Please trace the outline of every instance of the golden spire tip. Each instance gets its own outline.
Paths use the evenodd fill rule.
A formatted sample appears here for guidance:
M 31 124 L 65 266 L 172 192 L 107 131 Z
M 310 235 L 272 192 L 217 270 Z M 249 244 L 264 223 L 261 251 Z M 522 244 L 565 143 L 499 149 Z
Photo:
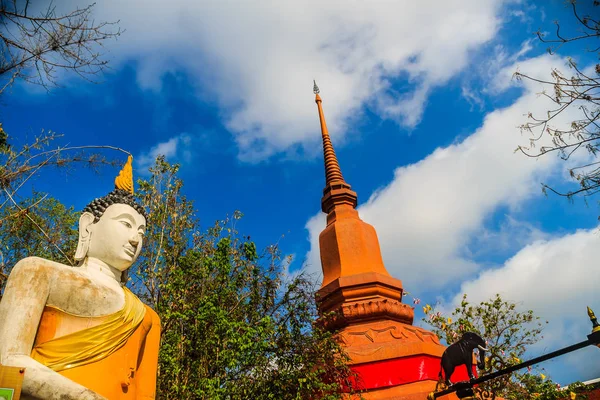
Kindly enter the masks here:
M 600 325 L 594 313 L 590 307 L 588 305 L 587 310 L 587 312 L 591 322 L 592 322 L 593 326 L 592 332 L 596 332 L 600 331 Z

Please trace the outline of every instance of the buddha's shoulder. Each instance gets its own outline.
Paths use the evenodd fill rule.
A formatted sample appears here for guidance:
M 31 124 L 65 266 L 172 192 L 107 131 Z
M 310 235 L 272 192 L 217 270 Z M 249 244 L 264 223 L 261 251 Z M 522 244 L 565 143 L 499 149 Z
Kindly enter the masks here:
M 160 318 L 157 312 L 148 305 L 146 304 L 144 304 L 145 310 L 146 308 L 146 313 L 148 313 L 151 318 L 152 322 L 152 324 L 155 324 L 160 326 Z
M 46 273 L 50 274 L 55 273 L 67 273 L 72 272 L 74 268 L 60 263 L 39 257 L 28 257 L 19 261 L 14 267 L 12 273 L 18 273 L 22 274 L 27 273 L 33 273 L 42 274 Z

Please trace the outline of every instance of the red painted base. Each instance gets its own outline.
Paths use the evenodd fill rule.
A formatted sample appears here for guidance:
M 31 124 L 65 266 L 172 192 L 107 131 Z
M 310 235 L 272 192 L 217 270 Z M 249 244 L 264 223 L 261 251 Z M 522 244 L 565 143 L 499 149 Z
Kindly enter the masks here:
M 397 386 L 425 380 L 429 380 L 438 381 L 441 367 L 440 364 L 440 358 L 426 355 L 418 355 L 402 358 L 379 361 L 351 366 L 351 369 L 359 375 L 359 381 L 357 386 L 364 390 L 375 389 L 393 386 Z M 466 366 L 460 365 L 454 372 L 451 377 L 452 382 L 464 381 L 469 379 Z M 476 368 L 472 367 L 475 374 L 476 374 Z

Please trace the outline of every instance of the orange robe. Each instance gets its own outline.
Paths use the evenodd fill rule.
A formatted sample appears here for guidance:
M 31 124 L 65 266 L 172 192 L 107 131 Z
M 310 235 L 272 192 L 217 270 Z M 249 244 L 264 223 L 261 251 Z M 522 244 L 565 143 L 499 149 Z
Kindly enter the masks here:
M 139 313 L 139 318 L 134 323 L 133 329 L 117 347 L 99 356 L 94 349 L 86 354 L 85 361 L 65 363 L 51 362 L 38 352 L 38 349 L 43 350 L 45 344 L 54 340 L 59 343 L 58 339 L 69 336 L 76 338 L 78 334 L 88 330 L 96 329 L 109 320 L 114 314 L 101 317 L 84 317 L 73 315 L 51 306 L 46 306 L 43 312 L 31 356 L 38 361 L 48 366 L 64 376 L 101 395 L 110 400 L 143 399 L 155 399 L 156 379 L 160 333 L 160 323 L 158 315 L 148 306 L 142 305 L 145 312 Z M 142 304 L 134 295 L 138 312 Z M 72 344 L 77 352 L 81 349 L 76 344 Z

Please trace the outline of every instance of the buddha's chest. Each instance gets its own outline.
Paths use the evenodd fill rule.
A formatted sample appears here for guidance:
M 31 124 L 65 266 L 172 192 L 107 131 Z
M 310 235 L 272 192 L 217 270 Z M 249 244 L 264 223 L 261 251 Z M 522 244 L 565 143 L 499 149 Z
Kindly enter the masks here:
M 115 312 L 123 308 L 124 304 L 124 295 L 123 290 L 118 284 L 114 285 L 104 285 L 100 283 L 94 282 L 83 276 L 74 276 L 66 281 L 58 282 L 50 288 L 47 305 L 57 308 L 67 313 L 75 316 L 88 317 L 101 317 Z

